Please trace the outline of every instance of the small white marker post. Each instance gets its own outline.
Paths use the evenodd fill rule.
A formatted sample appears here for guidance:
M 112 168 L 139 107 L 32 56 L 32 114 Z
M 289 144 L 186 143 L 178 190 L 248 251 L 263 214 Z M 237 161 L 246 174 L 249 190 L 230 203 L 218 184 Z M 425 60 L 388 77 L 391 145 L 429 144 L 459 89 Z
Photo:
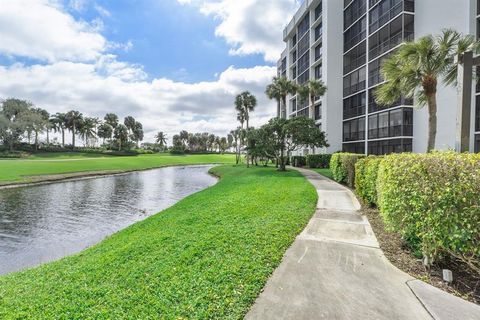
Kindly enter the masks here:
M 452 271 L 447 269 L 443 269 L 443 280 L 449 284 L 453 282 L 453 275 Z

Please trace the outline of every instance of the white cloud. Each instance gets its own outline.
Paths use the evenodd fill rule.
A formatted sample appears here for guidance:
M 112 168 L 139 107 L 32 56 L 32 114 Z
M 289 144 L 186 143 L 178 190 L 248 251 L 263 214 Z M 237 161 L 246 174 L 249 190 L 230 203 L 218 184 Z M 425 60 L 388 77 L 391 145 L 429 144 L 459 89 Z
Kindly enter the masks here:
M 29 100 L 53 113 L 67 111 L 73 108 L 79 110 L 88 115 L 102 117 L 108 112 L 114 112 L 121 116 L 132 115 L 144 124 L 147 134 L 147 139 L 152 139 L 155 131 L 164 130 L 171 136 L 183 129 L 190 131 L 209 131 L 224 135 L 237 126 L 233 103 L 235 95 L 244 90 L 249 90 L 259 98 L 259 105 L 252 119 L 253 126 L 261 124 L 274 115 L 275 104 L 265 98 L 264 88 L 276 71 L 274 67 L 261 66 L 247 69 L 227 68 L 216 81 L 188 84 L 163 78 L 147 81 L 141 77 L 143 70 L 137 66 L 123 64 L 110 57 L 95 65 L 86 63 L 60 62 L 47 65 L 38 65 L 28 66 L 17 64 L 8 67 L 0 66 L 0 98 L 17 97 Z
M 101 19 L 91 23 L 76 20 L 66 11 L 72 8 L 83 10 L 86 1 L 76 0 L 70 2 L 70 8 L 65 8 L 59 0 L 0 0 L 0 54 L 15 57 L 27 57 L 40 61 L 32 65 L 16 63 L 8 66 L 0 66 L 0 98 L 16 97 L 29 100 L 52 113 L 76 109 L 90 116 L 102 117 L 108 112 L 114 112 L 122 117 L 132 115 L 144 124 L 147 140 L 152 139 L 155 131 L 163 130 L 171 136 L 183 129 L 193 132 L 208 131 L 223 135 L 237 126 L 233 104 L 235 95 L 245 90 L 249 90 L 258 97 L 259 105 L 252 118 L 252 125 L 262 124 L 275 114 L 275 103 L 267 99 L 264 93 L 265 88 L 277 71 L 275 67 L 263 66 L 241 69 L 232 66 L 223 72 L 217 74 L 214 81 L 190 83 L 163 78 L 150 79 L 141 65 L 119 61 L 111 50 L 129 50 L 133 44 L 117 44 L 109 42 L 101 35 L 102 25 Z M 177 79 L 188 78 L 188 71 L 179 69 Z M 277 0 L 282 3 L 288 0 Z
M 98 58 L 105 49 L 107 44 L 106 39 L 97 32 L 98 25 L 75 20 L 72 16 L 64 12 L 60 4 L 53 0 L 0 0 L 0 52 L 7 55 L 27 57 L 50 62 L 62 60 L 81 61 L 91 61 Z
M 198 6 L 202 13 L 216 17 L 220 22 L 216 29 L 216 35 L 225 39 L 232 47 L 230 54 L 237 55 L 263 54 L 266 61 L 273 62 L 278 60 L 284 47 L 282 36 L 283 29 L 298 7 L 298 0 L 181 0 L 177 0 L 180 4 L 187 5 L 193 5 Z
M 106 17 L 110 17 L 111 15 L 111 14 L 108 10 L 101 6 L 97 4 L 94 4 L 94 9 L 102 16 Z

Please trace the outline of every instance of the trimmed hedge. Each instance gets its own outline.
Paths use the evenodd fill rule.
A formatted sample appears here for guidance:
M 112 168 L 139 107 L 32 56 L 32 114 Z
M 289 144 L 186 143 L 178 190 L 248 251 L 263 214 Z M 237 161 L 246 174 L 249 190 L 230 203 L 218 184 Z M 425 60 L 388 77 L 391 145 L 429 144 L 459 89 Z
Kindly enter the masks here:
M 291 158 L 291 162 L 294 167 L 304 167 L 306 165 L 307 161 L 306 157 L 304 156 L 292 156 Z
M 356 162 L 360 159 L 365 158 L 365 155 L 361 154 L 347 153 L 336 153 L 331 156 L 330 167 L 334 180 L 340 183 L 346 183 L 350 187 L 354 188 L 355 174 L 355 166 Z
M 388 227 L 393 230 L 401 233 L 406 241 L 415 249 L 421 250 L 427 264 L 433 263 L 437 258 L 449 254 L 462 260 L 468 264 L 475 270 L 480 273 L 480 154 L 461 154 L 449 152 L 425 154 L 398 154 L 386 156 L 380 163 L 377 180 L 378 202 L 381 214 Z
M 315 155 L 308 155 L 306 158 L 306 162 L 308 167 L 311 168 L 329 168 L 332 155 L 330 154 L 317 154 Z
M 355 186 L 356 192 L 360 199 L 366 204 L 372 207 L 377 205 L 377 178 L 379 166 L 383 158 L 384 157 L 372 156 L 359 160 L 355 165 Z

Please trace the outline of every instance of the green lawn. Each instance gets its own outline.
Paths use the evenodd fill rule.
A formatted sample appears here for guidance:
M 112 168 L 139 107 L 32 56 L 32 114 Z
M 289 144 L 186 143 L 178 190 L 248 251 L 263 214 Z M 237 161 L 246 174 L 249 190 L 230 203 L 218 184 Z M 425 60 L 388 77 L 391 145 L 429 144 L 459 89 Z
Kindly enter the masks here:
M 101 243 L 79 254 L 24 272 L 0 277 L 0 319 L 187 319 L 241 319 L 247 312 L 286 250 L 305 226 L 315 210 L 317 198 L 316 190 L 296 171 L 281 173 L 272 168 L 253 168 L 229 166 L 214 167 L 213 172 L 222 177 L 218 184 L 191 196 L 162 212 L 113 235 Z
M 207 155 L 196 155 L 174 156 L 167 154 L 162 154 L 131 156 L 122 157 L 110 156 L 100 156 L 92 154 L 70 153 L 59 153 L 57 154 L 45 154 L 26 159 L 0 160 L 0 184 L 16 182 L 20 182 L 41 181 L 51 177 L 51 175 L 69 175 L 82 173 L 91 173 L 95 172 L 102 173 L 127 171 L 153 168 L 172 165 L 211 163 L 234 163 L 235 159 L 235 155 L 219 155 L 215 154 Z
M 324 176 L 333 180 L 333 178 L 332 171 L 329 169 L 325 169 L 321 168 L 323 169 L 311 169 L 314 171 Z

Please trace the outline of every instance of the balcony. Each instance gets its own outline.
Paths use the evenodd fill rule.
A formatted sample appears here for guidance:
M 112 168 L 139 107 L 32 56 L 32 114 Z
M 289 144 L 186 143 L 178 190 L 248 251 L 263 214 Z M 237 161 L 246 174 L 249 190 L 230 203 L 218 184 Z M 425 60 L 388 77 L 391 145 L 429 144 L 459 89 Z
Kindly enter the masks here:
M 372 91 L 374 90 L 370 90 L 369 105 L 369 113 L 371 113 L 388 109 L 400 106 L 413 106 L 413 99 L 410 99 L 402 98 L 390 105 L 386 106 L 382 106 L 376 103 Z
M 405 41 L 409 41 L 413 40 L 414 36 L 414 32 L 408 31 L 403 32 L 401 29 L 400 31 L 383 41 L 378 44 L 370 49 L 370 59 L 374 59 L 379 56 L 387 52 L 400 44 Z
M 372 16 L 373 11 L 370 14 L 370 18 L 372 22 L 370 24 L 370 32 L 372 33 L 379 29 L 403 11 L 410 12 L 414 12 L 414 2 L 409 0 L 405 0 L 398 3 L 384 13 L 380 15 L 376 20 Z M 379 7 L 375 7 L 373 10 L 379 10 Z

